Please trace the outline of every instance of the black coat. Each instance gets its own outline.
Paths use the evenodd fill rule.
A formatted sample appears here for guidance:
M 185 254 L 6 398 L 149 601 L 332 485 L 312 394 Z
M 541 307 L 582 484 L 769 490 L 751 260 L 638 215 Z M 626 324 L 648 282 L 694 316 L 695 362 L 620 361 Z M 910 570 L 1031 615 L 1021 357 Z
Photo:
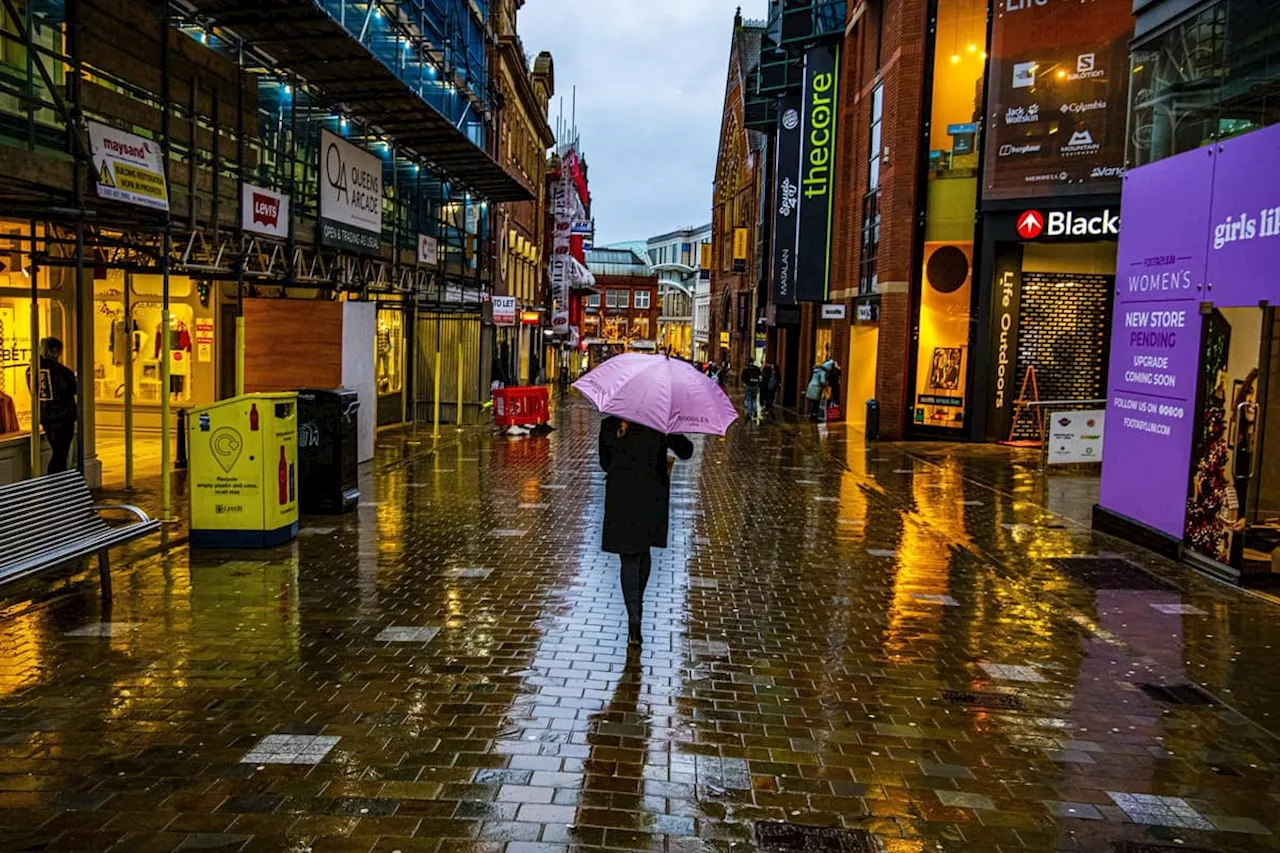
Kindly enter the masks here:
M 672 450 L 682 461 L 691 458 L 694 449 L 691 441 L 681 434 L 667 435 L 634 423 L 628 423 L 625 434 L 620 434 L 624 422 L 612 416 L 602 421 L 599 439 L 599 458 L 601 467 L 606 473 L 606 495 L 602 550 L 619 554 L 644 554 L 651 547 L 667 547 L 670 479 L 667 464 L 667 450 Z

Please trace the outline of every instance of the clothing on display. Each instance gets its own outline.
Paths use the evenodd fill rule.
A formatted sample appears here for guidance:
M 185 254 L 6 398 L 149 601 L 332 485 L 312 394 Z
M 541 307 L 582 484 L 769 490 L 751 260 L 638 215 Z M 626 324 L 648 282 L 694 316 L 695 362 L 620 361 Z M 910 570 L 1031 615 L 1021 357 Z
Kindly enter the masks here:
M 7 434 L 21 431 L 21 426 L 17 414 L 14 399 L 4 392 L 0 390 L 0 434 Z
M 192 341 L 185 322 L 171 320 L 169 335 L 169 346 L 171 352 L 185 351 L 190 353 L 192 346 Z M 154 351 L 154 359 L 160 359 L 163 350 L 162 324 L 157 324 Z

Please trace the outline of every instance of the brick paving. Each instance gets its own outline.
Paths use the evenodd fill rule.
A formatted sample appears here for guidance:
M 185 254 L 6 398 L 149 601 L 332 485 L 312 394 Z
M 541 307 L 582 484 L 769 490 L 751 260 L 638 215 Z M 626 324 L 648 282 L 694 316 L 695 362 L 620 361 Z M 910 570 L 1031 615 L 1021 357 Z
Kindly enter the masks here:
M 862 445 L 858 435 L 793 423 L 735 427 L 728 439 L 699 439 L 695 460 L 675 467 L 671 549 L 655 553 L 642 653 L 628 656 L 616 560 L 598 552 L 604 477 L 594 466 L 595 414 L 581 405 L 565 408 L 551 437 L 507 440 L 471 433 L 427 456 L 407 442 L 382 452 L 359 509 L 345 517 L 304 519 L 307 536 L 274 552 L 209 553 L 179 548 L 116 570 L 116 605 L 102 613 L 92 571 L 11 590 L 0 614 L 0 850 L 145 851 L 671 851 L 789 850 L 978 851 L 1268 850 L 1280 847 L 1278 608 L 1087 530 L 1078 490 L 1052 513 L 1053 484 L 983 448 Z

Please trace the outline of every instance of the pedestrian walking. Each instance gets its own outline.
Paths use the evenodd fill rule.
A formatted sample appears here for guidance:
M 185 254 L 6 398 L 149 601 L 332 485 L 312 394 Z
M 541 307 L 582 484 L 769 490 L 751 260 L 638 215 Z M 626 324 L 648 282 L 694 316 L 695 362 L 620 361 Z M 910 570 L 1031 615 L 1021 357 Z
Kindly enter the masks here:
M 694 448 L 692 442 L 682 434 L 664 434 L 654 429 L 610 415 L 602 421 L 599 438 L 599 462 L 606 475 L 606 490 L 602 550 L 619 555 L 621 563 L 621 584 L 628 617 L 628 645 L 642 644 L 643 597 L 651 574 L 651 547 L 667 548 L 669 519 L 670 471 L 667 453 L 671 450 L 681 461 L 691 458 Z
M 827 372 L 827 383 L 828 391 L 827 398 L 830 404 L 839 406 L 841 403 L 841 387 L 842 369 L 837 360 L 832 359 L 828 362 L 830 365 Z
M 760 367 L 755 364 L 753 360 L 749 360 L 743 371 L 742 377 L 744 385 L 745 408 L 748 419 L 754 420 L 759 417 L 759 400 L 763 375 Z
M 76 375 L 72 370 L 61 363 L 64 350 L 62 340 L 49 336 L 40 341 L 40 374 L 39 379 L 40 423 L 51 448 L 51 455 L 46 474 L 65 472 L 69 467 L 69 452 L 74 439 L 78 417 L 78 384 Z M 27 379 L 30 385 L 30 369 Z
M 826 391 L 828 370 L 832 362 L 828 361 L 817 365 L 813 369 L 811 380 L 806 389 L 806 395 L 809 405 L 808 419 L 814 422 L 819 422 L 822 418 L 823 397 Z
M 779 381 L 777 369 L 773 364 L 765 364 L 762 370 L 760 397 L 762 415 L 772 415 L 775 403 Z

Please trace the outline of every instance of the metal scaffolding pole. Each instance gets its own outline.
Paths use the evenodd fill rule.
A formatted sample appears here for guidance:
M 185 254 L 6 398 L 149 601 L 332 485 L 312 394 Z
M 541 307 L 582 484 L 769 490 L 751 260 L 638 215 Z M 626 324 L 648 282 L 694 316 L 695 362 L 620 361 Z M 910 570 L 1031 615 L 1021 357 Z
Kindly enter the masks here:
M 171 302 L 172 215 L 166 211 L 163 233 L 161 265 L 162 282 L 161 353 L 161 453 L 162 518 L 167 521 L 172 520 L 171 445 L 172 441 L 171 408 Z M 168 186 L 171 138 L 171 88 L 169 32 L 170 28 L 169 5 L 162 0 L 161 23 L 161 92 L 162 104 L 160 148 L 161 166 Z M 217 129 L 215 125 L 214 132 L 214 143 L 216 151 Z

